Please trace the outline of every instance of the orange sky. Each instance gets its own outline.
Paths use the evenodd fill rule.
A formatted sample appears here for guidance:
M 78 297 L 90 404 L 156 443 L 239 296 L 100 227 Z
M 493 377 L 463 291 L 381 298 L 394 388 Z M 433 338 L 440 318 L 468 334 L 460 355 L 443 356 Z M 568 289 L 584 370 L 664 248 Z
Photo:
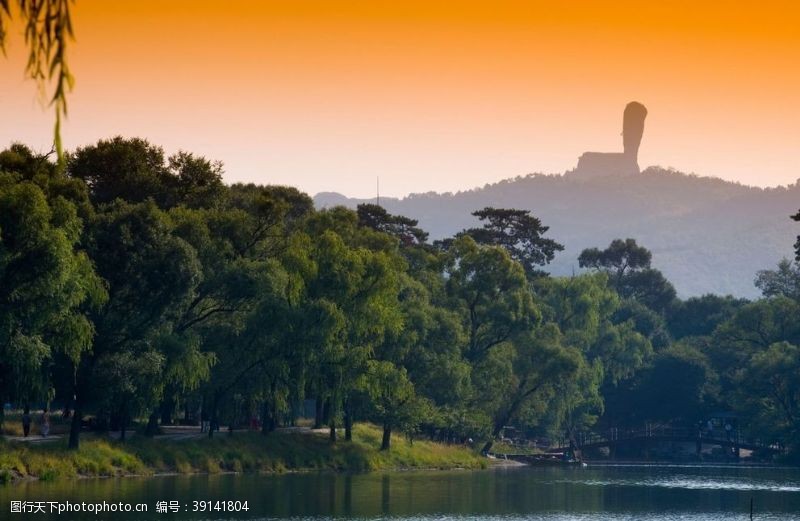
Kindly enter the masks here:
M 657 164 L 762 186 L 793 183 L 800 175 L 800 13 L 788 2 L 643 2 L 468 1 L 417 1 L 77 0 L 74 7 L 76 38 L 70 56 L 77 82 L 63 134 L 68 148 L 118 134 L 145 137 L 171 152 L 183 148 L 225 162 L 227 181 L 293 184 L 311 193 L 332 190 L 355 196 L 374 196 L 377 175 L 384 195 L 465 189 L 529 172 L 561 172 L 574 167 L 583 150 L 621 151 L 621 113 L 626 102 L 638 99 L 650 109 L 639 158 L 642 166 Z M 52 111 L 42 111 L 33 83 L 23 80 L 24 49 L 19 25 L 10 34 L 8 57 L 0 62 L 0 147 L 18 140 L 45 151 L 52 136 Z

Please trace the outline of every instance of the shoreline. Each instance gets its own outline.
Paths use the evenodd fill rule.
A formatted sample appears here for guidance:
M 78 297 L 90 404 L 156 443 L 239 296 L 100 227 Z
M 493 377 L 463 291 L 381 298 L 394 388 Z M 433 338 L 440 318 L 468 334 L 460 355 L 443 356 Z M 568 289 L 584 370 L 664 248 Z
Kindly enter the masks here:
M 329 442 L 327 434 L 306 429 L 279 430 L 265 435 L 254 431 L 239 431 L 232 435 L 221 433 L 210 439 L 205 436 L 167 435 L 154 438 L 134 435 L 123 443 L 110 436 L 84 435 L 79 451 L 68 450 L 66 438 L 29 441 L 0 439 L 0 484 L 79 479 L 126 477 L 155 477 L 234 474 L 258 474 L 269 475 L 324 472 L 349 473 L 496 469 L 501 470 L 535 466 L 511 459 L 483 457 L 475 448 L 462 445 L 448 445 L 425 440 L 411 440 L 398 436 L 394 438 L 391 450 L 380 451 L 382 430 L 372 424 L 357 424 L 354 428 L 352 441 Z M 590 467 L 710 467 L 797 468 L 792 466 L 766 462 L 594 460 L 584 462 Z
M 251 474 L 278 474 L 316 472 L 348 472 L 479 469 L 492 467 L 491 462 L 470 448 L 421 440 L 410 441 L 397 437 L 389 451 L 379 451 L 381 431 L 373 425 L 355 425 L 353 440 L 330 443 L 326 436 L 292 432 L 276 432 L 265 435 L 253 432 L 178 440 L 133 437 L 125 442 L 96 437 L 86 437 L 77 451 L 68 450 L 66 440 L 50 443 L 34 443 L 0 441 L 0 484 L 36 481 L 122 477 L 146 477 L 178 475 Z
M 205 471 L 183 473 L 175 471 L 167 472 L 157 472 L 150 474 L 128 473 L 89 475 L 82 474 L 63 479 L 62 481 L 104 480 L 111 479 L 145 479 L 182 477 L 239 476 L 252 475 L 277 476 L 299 474 L 342 474 L 400 473 L 411 472 L 470 472 L 487 471 L 507 468 L 530 467 L 519 462 L 515 464 L 499 464 L 491 463 L 484 467 L 399 467 L 360 471 L 329 469 L 290 469 L 282 471 L 231 471 L 209 472 Z M 52 480 L 42 479 L 37 476 L 27 475 L 14 478 L 6 482 L 0 482 L 0 487 L 5 485 L 16 486 L 27 483 L 52 482 Z
M 109 474 L 78 474 L 66 477 L 61 477 L 60 481 L 72 481 L 116 479 L 142 479 L 184 477 L 236 476 L 251 475 L 274 476 L 298 474 L 361 474 L 380 473 L 482 471 L 520 469 L 526 468 L 533 469 L 570 468 L 557 465 L 549 466 L 535 466 L 511 460 L 485 458 L 485 465 L 475 467 L 461 466 L 432 466 L 428 467 L 408 466 L 386 467 L 370 469 L 324 468 L 289 468 L 277 470 L 253 470 L 237 471 L 231 470 L 183 472 L 172 470 L 148 473 L 120 472 Z M 775 469 L 800 469 L 800 466 L 753 462 L 748 463 L 700 462 L 693 463 L 664 461 L 650 462 L 629 460 L 616 462 L 600 461 L 589 461 L 584 468 L 613 467 L 680 468 L 752 468 Z M 0 485 L 18 486 L 24 484 L 54 481 L 54 478 L 45 478 L 35 475 L 21 475 L 17 473 L 8 481 L 0 481 Z

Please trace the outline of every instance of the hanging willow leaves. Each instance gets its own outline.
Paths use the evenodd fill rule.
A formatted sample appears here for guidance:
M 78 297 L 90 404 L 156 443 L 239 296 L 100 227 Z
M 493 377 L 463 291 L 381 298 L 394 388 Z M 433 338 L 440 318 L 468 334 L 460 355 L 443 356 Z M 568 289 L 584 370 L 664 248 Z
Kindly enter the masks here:
M 74 0 L 15 0 L 20 16 L 25 25 L 25 41 L 29 52 L 25 72 L 26 76 L 36 81 L 41 91 L 46 91 L 45 83 L 54 82 L 54 89 L 49 101 L 55 110 L 54 144 L 58 157 L 59 163 L 63 163 L 64 156 L 61 135 L 61 119 L 67 115 L 67 95 L 74 87 L 74 78 L 67 63 L 67 44 L 74 36 L 70 13 L 70 7 Z M 5 54 L 5 47 L 8 24 L 12 17 L 12 0 L 0 0 L 0 49 Z

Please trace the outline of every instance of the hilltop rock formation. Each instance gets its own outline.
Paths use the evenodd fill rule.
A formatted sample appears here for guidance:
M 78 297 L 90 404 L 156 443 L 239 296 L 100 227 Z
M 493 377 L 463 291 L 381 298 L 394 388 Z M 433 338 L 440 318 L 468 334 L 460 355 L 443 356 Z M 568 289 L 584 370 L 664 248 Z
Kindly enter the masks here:
M 638 152 L 644 129 L 644 123 L 647 113 L 645 106 L 637 102 L 631 102 L 626 106 L 623 116 L 623 153 L 615 153 L 585 152 L 579 159 L 576 169 L 566 174 L 586 179 L 601 177 L 638 174 L 640 171 L 638 163 Z

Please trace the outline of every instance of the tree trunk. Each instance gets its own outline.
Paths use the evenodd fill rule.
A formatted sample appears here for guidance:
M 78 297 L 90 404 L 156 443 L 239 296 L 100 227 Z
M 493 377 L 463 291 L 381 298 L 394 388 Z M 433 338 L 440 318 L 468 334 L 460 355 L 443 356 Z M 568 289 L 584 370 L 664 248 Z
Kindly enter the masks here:
M 269 432 L 267 418 L 269 414 L 268 407 L 266 400 L 262 402 L 261 417 L 261 434 L 266 436 Z
M 494 440 L 496 440 L 505 425 L 509 415 L 502 418 L 502 420 L 494 422 L 494 426 L 492 428 L 492 435 L 486 443 L 481 450 L 481 454 L 487 454 L 491 450 L 494 444 Z
M 275 409 L 269 401 L 265 400 L 262 407 L 262 434 L 267 434 L 276 430 L 277 426 L 277 422 L 275 416 Z
M 270 432 L 274 432 L 277 428 L 279 423 L 277 391 L 277 383 L 274 379 L 271 383 L 271 394 L 269 403 L 270 409 L 270 423 L 269 428 Z
M 314 429 L 318 429 L 322 428 L 323 424 L 323 411 L 324 405 L 322 397 L 318 395 L 315 400 L 315 416 Z
M 344 408 L 344 416 L 345 438 L 346 441 L 352 441 L 353 414 L 352 408 L 352 404 L 350 399 L 345 401 Z
M 76 451 L 79 447 L 80 441 L 80 434 L 83 416 L 82 411 L 82 407 L 76 402 L 72 417 L 68 447 Z
M 323 417 L 323 424 L 329 424 L 331 420 L 331 417 L 333 413 L 332 409 L 333 409 L 332 397 L 329 397 L 324 400 L 322 419 Z
M 295 427 L 297 419 L 301 414 L 302 409 L 303 411 L 302 403 L 299 399 L 294 398 L 289 402 L 291 403 L 289 423 L 289 427 Z
M 71 417 L 71 412 L 72 400 L 70 399 L 64 406 L 62 410 L 62 418 L 66 419 Z
M 487 454 L 491 449 L 493 445 L 494 441 L 503 429 L 504 423 L 495 423 L 491 435 L 490 439 L 486 442 L 481 451 L 482 454 Z
M 161 425 L 172 425 L 173 421 L 172 418 L 176 408 L 176 401 L 173 395 L 171 393 L 161 401 L 160 408 L 160 421 Z
M 200 415 L 200 422 L 201 432 L 205 432 L 206 424 L 209 420 L 208 407 L 208 399 L 205 393 L 204 393 L 201 400 Z
M 329 436 L 329 440 L 334 444 L 337 440 L 336 422 L 334 417 L 332 416 L 330 420 L 329 427 L 330 427 Z
M 159 417 L 158 411 L 153 411 L 150 415 L 148 421 L 145 431 L 145 435 L 148 437 L 153 437 L 157 434 L 159 429 L 158 424 L 158 415 Z
M 126 439 L 126 430 L 127 416 L 124 412 L 121 416 L 120 421 L 120 441 L 124 442 Z
M 218 408 L 219 392 L 215 392 L 215 393 L 212 399 L 212 404 L 210 413 L 209 418 L 209 428 L 208 435 L 209 439 L 213 438 L 213 434 L 216 426 L 218 426 L 218 421 L 217 412 Z
M 486 454 L 491 450 L 494 440 L 498 437 L 500 433 L 510 420 L 515 413 L 519 404 L 516 400 L 504 414 L 502 418 L 495 420 L 491 436 L 482 449 L 481 453 Z
M 392 429 L 389 424 L 384 424 L 383 429 L 383 435 L 382 439 L 381 450 L 389 450 L 391 446 L 391 439 Z

